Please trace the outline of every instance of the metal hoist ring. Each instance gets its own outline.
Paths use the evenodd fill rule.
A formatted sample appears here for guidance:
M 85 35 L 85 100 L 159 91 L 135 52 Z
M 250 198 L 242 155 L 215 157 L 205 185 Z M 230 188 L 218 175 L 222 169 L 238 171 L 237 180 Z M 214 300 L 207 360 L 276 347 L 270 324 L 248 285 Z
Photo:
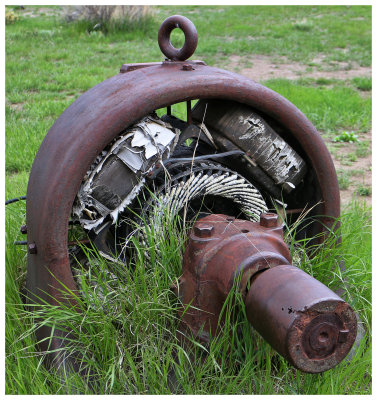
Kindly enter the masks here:
M 174 15 L 164 20 L 158 32 L 158 44 L 163 54 L 169 59 L 173 61 L 184 61 L 193 55 L 197 46 L 198 40 L 198 34 L 195 26 L 188 18 L 178 15 Z M 183 32 L 185 36 L 185 42 L 182 48 L 180 49 L 175 48 L 171 43 L 170 38 L 171 32 L 176 28 L 180 28 Z

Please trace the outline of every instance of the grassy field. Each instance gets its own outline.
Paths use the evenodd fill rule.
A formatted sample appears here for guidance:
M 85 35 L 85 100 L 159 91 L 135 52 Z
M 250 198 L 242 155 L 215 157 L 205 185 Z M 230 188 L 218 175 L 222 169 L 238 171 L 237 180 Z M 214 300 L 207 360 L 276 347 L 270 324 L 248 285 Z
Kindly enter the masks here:
M 163 60 L 156 39 L 160 23 L 169 15 L 182 14 L 193 20 L 199 33 L 199 43 L 194 58 L 222 68 L 232 68 L 232 56 L 241 57 L 240 69 L 249 68 L 248 54 L 266 55 L 275 62 L 301 63 L 309 74 L 313 70 L 340 74 L 334 78 L 315 78 L 304 76 L 294 80 L 271 79 L 263 83 L 296 104 L 322 133 L 340 164 L 339 177 L 341 188 L 348 187 L 353 179 L 359 179 L 358 200 L 370 196 L 370 187 L 359 178 L 364 174 L 353 166 L 370 154 L 371 106 L 371 79 L 362 75 L 346 79 L 340 77 L 343 70 L 371 67 L 371 6 L 217 7 L 157 7 L 148 25 L 105 34 L 99 30 L 86 31 L 81 24 L 64 22 L 62 7 L 36 7 L 26 6 L 26 10 L 14 9 L 19 19 L 6 27 L 6 199 L 26 194 L 28 176 L 36 153 L 47 131 L 62 112 L 81 94 L 96 84 L 116 74 L 123 63 Z M 142 258 L 136 262 L 133 280 L 125 273 L 122 283 L 105 276 L 104 262 L 95 257 L 92 270 L 95 278 L 108 294 L 106 301 L 115 307 L 105 309 L 95 302 L 92 307 L 82 304 L 86 322 L 79 336 L 94 371 L 101 377 L 99 392 L 108 394 L 145 393 L 169 393 L 168 376 L 172 369 L 181 382 L 177 392 L 191 394 L 221 393 L 226 394 L 367 394 L 371 392 L 371 345 L 369 335 L 371 323 L 371 208 L 356 200 L 343 208 L 343 245 L 336 251 L 343 255 L 347 271 L 342 272 L 336 262 L 337 254 L 326 252 L 302 267 L 332 288 L 348 280 L 347 300 L 359 313 L 367 333 L 351 363 L 344 361 L 335 369 L 319 375 L 305 375 L 294 370 L 265 343 L 260 341 L 241 317 L 237 325 L 249 339 L 242 343 L 236 342 L 225 359 L 226 345 L 234 327 L 226 325 L 223 336 L 214 342 L 204 363 L 190 365 L 184 352 L 175 342 L 177 304 L 168 289 L 172 280 L 179 276 L 181 257 L 182 237 L 171 243 L 157 242 L 164 250 L 149 269 Z M 6 208 L 6 393 L 11 394 L 49 394 L 87 390 L 77 377 L 71 376 L 63 383 L 59 377 L 47 371 L 35 349 L 35 315 L 30 315 L 23 309 L 19 293 L 25 279 L 26 251 L 22 246 L 11 245 L 14 240 L 24 240 L 18 228 L 25 221 L 25 203 L 15 203 Z M 51 309 L 46 311 L 54 322 L 63 320 L 74 329 L 82 323 L 82 314 L 76 314 L 70 309 L 61 314 Z M 358 136 L 358 143 L 333 142 L 350 131 Z M 87 296 L 91 296 L 90 276 L 83 276 L 82 280 Z M 183 39 L 178 33 L 174 38 L 175 44 Z

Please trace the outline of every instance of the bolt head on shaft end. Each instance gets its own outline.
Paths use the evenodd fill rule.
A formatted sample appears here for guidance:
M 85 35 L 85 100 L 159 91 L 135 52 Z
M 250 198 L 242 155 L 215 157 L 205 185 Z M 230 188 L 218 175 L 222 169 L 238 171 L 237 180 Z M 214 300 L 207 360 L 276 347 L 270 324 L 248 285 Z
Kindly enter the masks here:
M 183 64 L 182 66 L 182 70 L 186 71 L 190 71 L 194 70 L 193 66 L 190 64 Z
M 195 235 L 201 238 L 207 238 L 212 236 L 214 229 L 214 228 L 212 225 L 204 223 L 200 223 L 200 222 L 196 224 L 195 223 L 194 230 Z
M 279 224 L 279 218 L 277 214 L 273 213 L 262 213 L 260 216 L 260 225 L 267 228 L 274 228 L 278 226 Z

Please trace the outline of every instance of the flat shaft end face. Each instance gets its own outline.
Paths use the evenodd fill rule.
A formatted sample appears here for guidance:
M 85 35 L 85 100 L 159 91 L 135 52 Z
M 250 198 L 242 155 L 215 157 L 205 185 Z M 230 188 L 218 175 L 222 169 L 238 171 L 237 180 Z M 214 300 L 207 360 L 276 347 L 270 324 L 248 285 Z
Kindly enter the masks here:
M 343 360 L 350 350 L 355 340 L 357 332 L 357 319 L 351 307 L 327 287 L 300 269 L 289 265 L 281 265 L 265 271 L 258 275 L 251 285 L 246 300 L 246 310 L 249 321 L 266 340 L 283 356 L 301 371 L 309 373 L 317 373 L 325 371 L 334 367 Z
M 341 301 L 324 301 L 316 304 L 305 312 L 297 317 L 288 332 L 287 337 L 288 358 L 294 366 L 302 371 L 310 373 L 319 373 L 333 368 L 343 360 L 350 350 L 355 340 L 357 332 L 357 321 L 354 313 L 350 306 L 346 303 Z

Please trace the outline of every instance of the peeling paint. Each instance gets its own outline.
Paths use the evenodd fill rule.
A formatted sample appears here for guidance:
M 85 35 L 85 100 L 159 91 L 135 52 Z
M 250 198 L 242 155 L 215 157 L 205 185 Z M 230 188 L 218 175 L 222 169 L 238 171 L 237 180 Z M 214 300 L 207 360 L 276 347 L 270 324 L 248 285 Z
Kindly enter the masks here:
M 168 124 L 155 117 L 147 116 L 120 135 L 98 156 L 87 173 L 75 199 L 73 207 L 73 218 L 80 221 L 81 225 L 87 230 L 98 229 L 110 214 L 113 224 L 117 221 L 119 213 L 123 211 L 132 201 L 144 186 L 146 174 L 155 167 L 156 163 L 169 157 L 177 142 L 180 131 L 173 128 Z M 113 169 L 115 173 L 113 179 L 120 179 L 130 186 L 127 193 L 121 193 L 111 186 L 112 182 L 101 181 L 101 173 L 105 168 Z M 106 195 L 112 206 L 105 205 L 98 198 L 98 192 Z M 121 167 L 123 163 L 127 168 Z
M 214 100 L 209 101 L 199 101 L 193 110 L 193 119 L 196 121 L 204 120 L 209 128 L 230 140 L 241 149 L 246 152 L 249 159 L 253 160 L 253 164 L 265 172 L 276 184 L 281 186 L 288 193 L 298 186 L 305 176 L 307 169 L 306 163 L 300 155 L 260 116 L 249 107 L 243 104 Z
M 243 140 L 252 138 L 255 135 L 260 135 L 264 133 L 265 131 L 265 126 L 264 126 L 262 121 L 258 118 L 246 118 L 242 116 L 240 116 L 239 121 L 244 125 L 249 124 L 248 131 L 239 138 Z

